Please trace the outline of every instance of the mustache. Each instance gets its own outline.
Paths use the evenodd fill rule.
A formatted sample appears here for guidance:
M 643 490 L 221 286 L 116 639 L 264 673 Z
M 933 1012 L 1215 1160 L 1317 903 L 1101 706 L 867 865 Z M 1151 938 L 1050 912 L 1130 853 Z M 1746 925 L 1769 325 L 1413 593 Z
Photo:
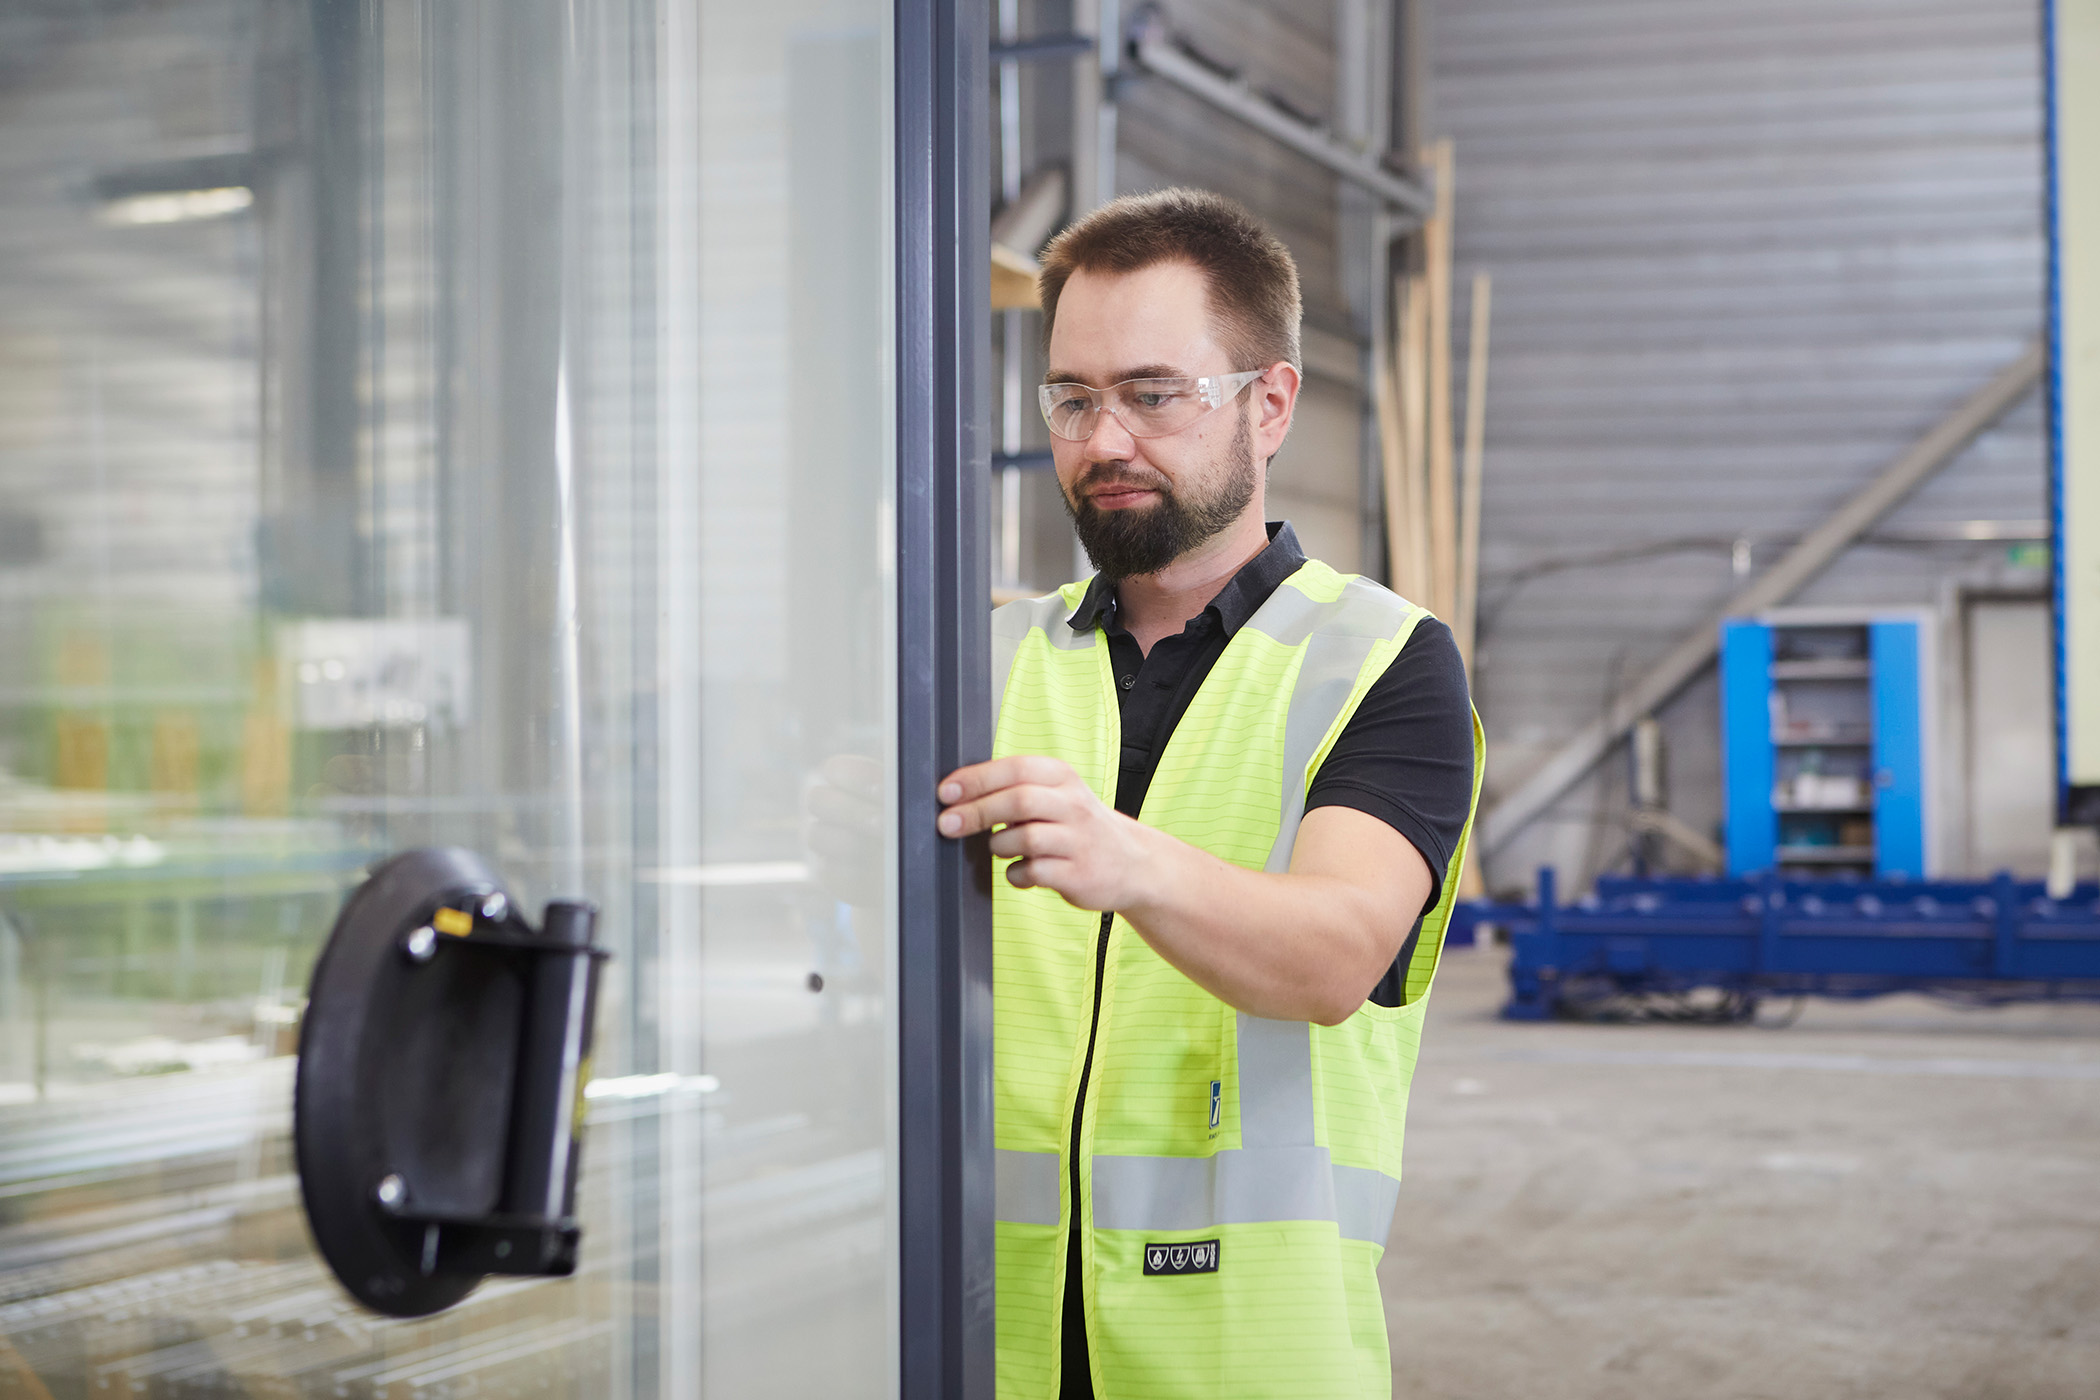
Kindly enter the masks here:
M 1128 487 L 1156 491 L 1163 495 L 1171 495 L 1171 487 L 1164 475 L 1155 471 L 1136 469 L 1124 462 L 1100 462 L 1091 466 L 1074 482 L 1073 493 L 1081 496 L 1106 487 Z

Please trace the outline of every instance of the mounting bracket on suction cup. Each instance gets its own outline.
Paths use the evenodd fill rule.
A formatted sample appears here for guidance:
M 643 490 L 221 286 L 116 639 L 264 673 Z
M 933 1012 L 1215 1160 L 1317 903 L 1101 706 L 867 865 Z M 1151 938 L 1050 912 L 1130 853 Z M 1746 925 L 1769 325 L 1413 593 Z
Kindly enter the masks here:
M 294 1109 L 294 1138 L 304 1204 L 318 1249 L 347 1290 L 373 1310 L 400 1317 L 423 1316 L 457 1303 L 488 1274 L 566 1275 L 574 1271 L 580 1231 L 573 1212 L 599 964 L 608 955 L 593 944 L 597 910 L 587 903 L 554 901 L 537 929 L 522 918 L 490 868 L 470 851 L 433 847 L 400 854 L 377 866 L 345 903 L 314 972 L 301 1036 Z

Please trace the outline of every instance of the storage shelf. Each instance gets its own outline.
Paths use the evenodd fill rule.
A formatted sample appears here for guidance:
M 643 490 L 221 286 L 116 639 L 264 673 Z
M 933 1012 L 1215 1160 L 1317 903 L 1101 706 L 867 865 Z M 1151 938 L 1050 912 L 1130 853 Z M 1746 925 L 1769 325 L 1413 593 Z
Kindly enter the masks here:
M 1776 860 L 1782 864 L 1872 864 L 1875 858 L 1874 848 L 1869 846 L 1795 846 L 1781 845 L 1776 850 Z
M 1774 661 L 1768 673 L 1774 680 L 1843 680 L 1866 679 L 1871 675 L 1870 664 L 1866 659 L 1846 658 L 1822 658 Z
M 1800 878 L 1894 877 L 1923 878 L 1929 875 L 1926 794 L 1931 790 L 1931 615 L 1913 610 L 1779 609 L 1755 618 L 1729 618 L 1720 627 L 1726 867 L 1737 878 L 1781 868 Z

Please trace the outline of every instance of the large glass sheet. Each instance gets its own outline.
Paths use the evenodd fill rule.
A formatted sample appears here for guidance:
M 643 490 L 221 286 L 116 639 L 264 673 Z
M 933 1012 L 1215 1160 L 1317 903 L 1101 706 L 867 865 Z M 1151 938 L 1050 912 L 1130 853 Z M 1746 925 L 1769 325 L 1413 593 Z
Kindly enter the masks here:
M 893 1391 L 892 720 L 889 7 L 872 0 L 167 0 L 154 4 L 0 7 L 0 1022 L 0 1395 L 884 1395 Z M 438 842 L 482 851 L 527 904 L 577 893 L 600 903 L 608 946 L 576 1279 L 492 1281 L 444 1317 L 407 1324 L 361 1314 L 310 1252 L 287 1146 L 291 1070 L 308 973 L 343 893 L 382 854 Z

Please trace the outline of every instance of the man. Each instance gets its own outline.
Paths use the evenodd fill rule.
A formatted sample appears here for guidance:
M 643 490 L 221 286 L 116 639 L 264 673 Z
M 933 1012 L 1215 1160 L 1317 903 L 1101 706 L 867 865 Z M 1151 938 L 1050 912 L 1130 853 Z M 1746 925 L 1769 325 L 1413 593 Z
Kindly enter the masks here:
M 1014 1400 L 1084 1397 L 1389 1397 L 1390 1361 L 1375 1273 L 1397 1197 L 1403 1115 L 1421 1022 L 1477 794 L 1481 749 L 1449 629 L 1377 585 L 1306 560 L 1289 525 L 1264 523 L 1265 468 L 1287 434 L 1300 383 L 1297 273 L 1286 249 L 1235 203 L 1203 192 L 1173 190 L 1105 205 L 1064 231 L 1047 251 L 1040 285 L 1050 369 L 1041 396 L 1061 488 L 1096 575 L 1046 598 L 1009 604 L 995 615 L 995 756 L 943 779 L 939 829 L 952 837 L 987 831 L 1005 878 L 994 884 L 999 1393 Z

